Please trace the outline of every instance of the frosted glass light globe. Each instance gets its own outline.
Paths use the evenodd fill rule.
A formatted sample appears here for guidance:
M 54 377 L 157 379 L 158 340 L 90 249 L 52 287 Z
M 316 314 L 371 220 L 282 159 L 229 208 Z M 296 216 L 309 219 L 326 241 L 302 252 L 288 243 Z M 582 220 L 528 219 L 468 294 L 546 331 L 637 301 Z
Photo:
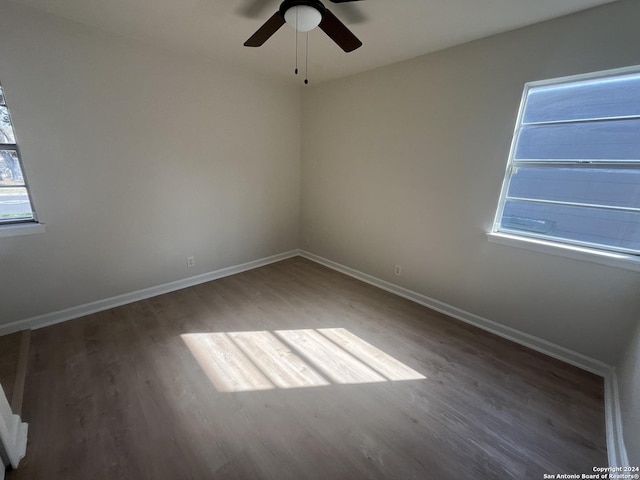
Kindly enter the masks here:
M 289 8 L 284 15 L 286 23 L 293 27 L 295 29 L 300 32 L 307 32 L 317 27 L 320 23 L 322 19 L 321 13 L 313 7 L 305 5 L 300 5 Z

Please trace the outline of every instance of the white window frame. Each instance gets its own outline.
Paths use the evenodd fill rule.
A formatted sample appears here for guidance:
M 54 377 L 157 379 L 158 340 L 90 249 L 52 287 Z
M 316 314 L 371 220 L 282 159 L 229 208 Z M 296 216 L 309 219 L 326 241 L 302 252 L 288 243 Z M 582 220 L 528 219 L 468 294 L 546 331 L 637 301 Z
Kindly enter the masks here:
M 45 225 L 39 222 L 31 193 L 31 190 L 27 179 L 22 160 L 22 155 L 18 143 L 16 130 L 11 117 L 11 112 L 6 101 L 6 92 L 3 87 L 4 107 L 7 109 L 15 139 L 13 144 L 4 143 L 0 145 L 1 148 L 15 151 L 18 159 L 18 164 L 21 170 L 23 176 L 24 182 L 33 216 L 33 219 L 22 219 L 14 221 L 0 222 L 0 238 L 41 233 L 45 232 Z
M 631 270 L 640 271 L 640 254 L 609 250 L 600 246 L 572 240 L 557 240 L 533 233 L 517 233 L 500 231 L 500 226 L 514 165 L 514 158 L 520 132 L 523 126 L 523 119 L 526 108 L 526 102 L 531 88 L 552 85 L 557 85 L 601 78 L 605 78 L 633 73 L 640 73 L 640 65 L 552 79 L 525 83 L 513 135 L 496 213 L 492 227 L 488 234 L 489 240 L 496 243 L 587 261 Z

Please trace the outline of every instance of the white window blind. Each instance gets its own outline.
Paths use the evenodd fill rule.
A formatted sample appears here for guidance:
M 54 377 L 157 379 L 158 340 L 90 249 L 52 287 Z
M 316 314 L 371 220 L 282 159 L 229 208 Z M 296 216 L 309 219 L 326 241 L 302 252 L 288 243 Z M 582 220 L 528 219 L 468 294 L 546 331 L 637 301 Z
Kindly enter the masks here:
M 524 91 L 493 231 L 573 245 L 634 255 L 640 255 L 640 68 L 600 72 L 595 74 L 527 84 Z

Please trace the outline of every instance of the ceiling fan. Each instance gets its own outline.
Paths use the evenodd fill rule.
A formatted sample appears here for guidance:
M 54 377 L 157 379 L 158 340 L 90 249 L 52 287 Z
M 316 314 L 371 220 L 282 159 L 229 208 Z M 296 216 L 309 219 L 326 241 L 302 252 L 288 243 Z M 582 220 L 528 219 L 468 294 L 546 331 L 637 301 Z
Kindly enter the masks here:
M 295 29 L 300 32 L 310 31 L 317 26 L 322 30 L 340 47 L 346 52 L 350 52 L 360 47 L 363 43 L 319 0 L 284 0 L 276 12 L 245 42 L 243 46 L 254 47 L 262 46 L 283 24 L 288 23 Z M 359 0 L 329 0 L 333 3 L 345 3 Z

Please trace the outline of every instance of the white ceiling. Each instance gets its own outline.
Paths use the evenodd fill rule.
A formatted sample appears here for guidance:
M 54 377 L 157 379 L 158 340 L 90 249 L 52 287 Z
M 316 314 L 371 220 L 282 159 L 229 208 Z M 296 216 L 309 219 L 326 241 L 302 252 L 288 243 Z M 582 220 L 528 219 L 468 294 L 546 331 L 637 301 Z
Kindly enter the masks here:
M 325 5 L 342 20 L 363 41 L 363 46 L 351 53 L 345 53 L 318 29 L 311 31 L 309 51 L 309 78 L 312 83 L 329 80 L 389 64 L 483 37 L 610 2 L 616 0 L 367 0 L 339 5 L 326 0 Z M 295 54 L 295 32 L 285 25 L 260 48 L 243 47 L 244 43 L 280 5 L 276 0 L 12 0 L 18 3 L 167 49 L 206 58 L 212 62 L 229 63 L 255 70 L 293 84 L 302 84 L 302 78 L 294 76 Z M 304 36 L 300 35 L 300 64 L 304 65 Z

